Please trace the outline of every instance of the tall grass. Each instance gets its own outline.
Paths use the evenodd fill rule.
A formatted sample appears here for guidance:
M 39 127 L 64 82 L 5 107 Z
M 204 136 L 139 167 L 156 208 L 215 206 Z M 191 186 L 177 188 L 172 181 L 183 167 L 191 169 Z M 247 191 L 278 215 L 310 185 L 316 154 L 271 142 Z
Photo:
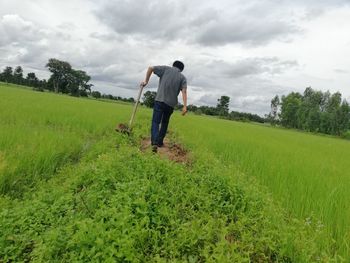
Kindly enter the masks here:
M 108 130 L 112 130 L 117 122 L 124 121 L 130 105 L 117 105 L 113 103 L 103 103 L 87 99 L 82 99 L 48 93 L 33 92 L 31 90 L 8 84 L 0 84 L 0 194 L 8 194 L 19 197 L 27 187 L 32 187 L 38 180 L 51 178 L 64 164 L 78 161 L 85 151 Z
M 318 241 L 320 246 L 332 253 L 339 253 L 345 256 L 350 255 L 350 171 L 349 167 L 350 161 L 350 141 L 329 137 L 310 134 L 298 131 L 267 127 L 255 124 L 248 124 L 192 115 L 185 118 L 175 118 L 176 122 L 174 125 L 183 136 L 183 140 L 196 151 L 210 150 L 218 156 L 224 165 L 233 163 L 250 176 L 254 176 L 261 184 L 266 185 L 273 195 L 274 199 L 280 202 L 289 211 L 300 218 L 305 219 L 306 223 L 317 223 L 320 228 L 326 228 L 326 236 Z

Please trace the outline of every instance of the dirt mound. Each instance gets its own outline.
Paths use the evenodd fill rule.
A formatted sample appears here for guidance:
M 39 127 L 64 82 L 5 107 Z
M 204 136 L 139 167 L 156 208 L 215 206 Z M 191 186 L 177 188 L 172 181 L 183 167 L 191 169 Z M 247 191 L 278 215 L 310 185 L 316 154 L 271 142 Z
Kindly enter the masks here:
M 174 143 L 167 139 L 164 140 L 164 144 L 162 147 L 158 147 L 157 154 L 158 154 L 162 157 L 178 163 L 189 164 L 190 162 L 189 153 L 184 147 L 179 144 Z M 144 151 L 151 150 L 151 142 L 150 138 L 146 138 L 142 140 L 141 145 L 141 151 L 146 152 Z
M 128 125 L 121 123 L 117 125 L 115 129 L 115 131 L 120 132 L 126 134 L 130 135 L 128 134 L 130 134 L 130 130 L 128 126 Z

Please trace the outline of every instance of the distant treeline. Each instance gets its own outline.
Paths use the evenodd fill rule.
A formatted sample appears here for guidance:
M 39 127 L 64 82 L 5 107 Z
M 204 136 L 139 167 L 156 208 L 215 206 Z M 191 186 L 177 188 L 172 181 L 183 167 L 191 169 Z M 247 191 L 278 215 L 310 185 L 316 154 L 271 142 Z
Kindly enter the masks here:
M 309 131 L 341 136 L 349 136 L 350 122 L 350 108 L 349 103 L 344 99 L 343 101 L 341 93 L 337 92 L 332 95 L 329 91 L 325 92 L 313 90 L 311 87 L 307 87 L 302 95 L 296 91 L 280 98 L 276 95 L 271 102 L 271 111 L 267 118 L 272 124 L 279 124 L 285 127 Z
M 50 58 L 46 66 L 52 74 L 48 80 L 44 79 L 40 80 L 33 71 L 29 73 L 24 78 L 22 66 L 18 66 L 14 69 L 8 65 L 0 74 L 0 81 L 10 83 L 28 86 L 38 91 L 42 91 L 46 90 L 51 92 L 68 94 L 72 96 L 83 97 L 91 96 L 98 99 L 101 98 L 120 101 L 130 102 L 134 102 L 134 98 L 125 98 L 118 96 L 114 96 L 110 94 L 104 94 L 98 91 L 92 91 L 93 84 L 89 83 L 91 78 L 85 71 L 73 69 L 69 62 L 59 60 L 54 58 Z M 225 119 L 243 121 L 251 121 L 263 123 L 265 119 L 255 114 L 233 111 L 229 112 L 229 104 L 230 98 L 227 96 L 221 96 L 216 107 L 210 106 L 203 106 L 189 105 L 187 110 L 198 114 L 202 114 L 214 116 L 218 116 Z M 142 103 L 149 107 L 153 107 L 156 92 L 147 91 L 144 96 Z M 175 109 L 182 109 L 182 105 L 180 103 Z
M 83 97 L 90 95 L 96 98 L 104 98 L 114 100 L 119 100 L 129 102 L 134 102 L 134 98 L 123 98 L 119 96 L 114 96 L 110 94 L 102 94 L 98 91 L 92 91 L 93 84 L 89 83 L 91 77 L 84 71 L 75 69 L 67 62 L 52 58 L 50 58 L 46 66 L 52 74 L 48 80 L 44 79 L 40 80 L 33 71 L 29 73 L 24 78 L 22 66 L 18 66 L 14 69 L 8 65 L 0 74 L 0 81 L 10 83 L 32 87 L 34 90 L 41 91 L 51 91 L 51 92 L 68 94 L 72 96 Z
M 187 106 L 187 110 L 194 113 L 199 115 L 203 114 L 207 115 L 216 116 L 230 120 L 245 121 L 251 121 L 255 122 L 264 123 L 265 119 L 255 114 L 233 111 L 229 112 L 229 107 L 230 97 L 226 96 L 221 96 L 218 100 L 216 107 L 210 106 L 197 106 L 192 104 Z M 143 98 L 143 103 L 148 107 L 153 107 L 156 95 L 156 92 L 150 91 L 145 91 Z M 175 109 L 182 109 L 183 105 L 179 104 Z
M 103 94 L 98 91 L 92 91 L 91 94 L 91 96 L 97 99 L 103 98 L 106 99 L 121 101 L 127 102 L 131 102 L 131 103 L 135 102 L 134 98 L 132 97 L 128 98 L 124 98 L 119 96 L 114 96 L 110 94 Z
M 230 98 L 226 96 L 221 96 L 222 97 L 218 99 L 218 103 L 216 107 L 210 106 L 202 106 L 190 105 L 187 107 L 188 111 L 194 112 L 196 114 L 202 114 L 214 116 L 219 116 L 226 119 L 240 121 L 251 121 L 255 122 L 264 123 L 265 119 L 255 114 L 241 112 L 233 111 L 229 112 L 228 109 L 228 104 L 227 106 L 227 110 L 222 111 L 222 105 L 221 105 L 223 98 L 224 97 Z
M 48 89 L 48 84 L 46 80 L 39 80 L 34 72 L 32 72 L 28 73 L 26 77 L 24 78 L 22 66 L 17 66 L 13 71 L 13 67 L 7 66 L 0 74 L 0 81 L 8 83 L 10 83 L 28 86 L 37 89 Z

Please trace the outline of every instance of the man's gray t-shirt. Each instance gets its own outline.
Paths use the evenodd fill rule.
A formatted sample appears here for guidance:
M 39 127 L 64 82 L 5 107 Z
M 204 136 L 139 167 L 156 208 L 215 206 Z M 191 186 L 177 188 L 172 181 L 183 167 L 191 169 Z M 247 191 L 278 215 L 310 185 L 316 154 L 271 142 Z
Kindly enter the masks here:
M 153 66 L 153 72 L 160 78 L 157 93 L 155 100 L 158 101 L 163 102 L 170 106 L 174 108 L 178 104 L 178 100 L 177 98 L 181 89 L 187 89 L 187 81 L 185 76 L 181 73 L 179 69 L 175 67 L 163 66 Z

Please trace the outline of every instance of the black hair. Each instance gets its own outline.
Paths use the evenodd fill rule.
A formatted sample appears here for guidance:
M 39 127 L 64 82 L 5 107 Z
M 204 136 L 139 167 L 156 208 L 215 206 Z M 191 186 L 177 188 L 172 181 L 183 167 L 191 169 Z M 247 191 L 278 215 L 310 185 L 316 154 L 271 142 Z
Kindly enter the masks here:
M 177 60 L 173 63 L 173 67 L 175 67 L 179 69 L 181 71 L 183 71 L 184 67 L 184 66 L 183 62 Z

